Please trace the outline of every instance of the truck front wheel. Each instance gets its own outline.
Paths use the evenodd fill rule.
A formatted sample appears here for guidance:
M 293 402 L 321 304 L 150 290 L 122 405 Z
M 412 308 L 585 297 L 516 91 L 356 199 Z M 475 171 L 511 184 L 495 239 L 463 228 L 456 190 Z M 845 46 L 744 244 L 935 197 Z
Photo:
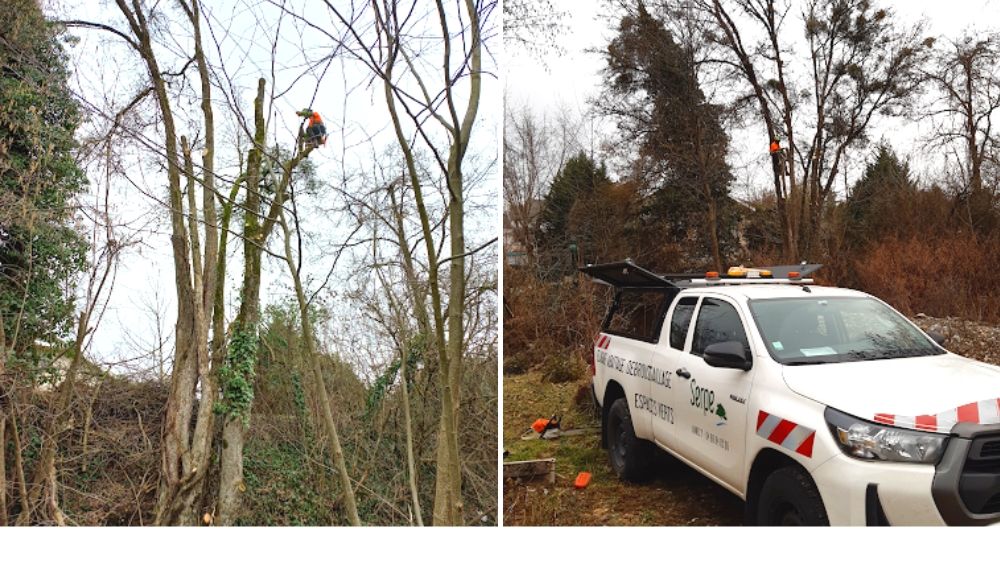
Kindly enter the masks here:
M 619 398 L 611 406 L 609 410 L 606 431 L 610 464 L 618 477 L 629 482 L 639 482 L 649 477 L 653 452 L 649 442 L 641 439 L 635 435 L 628 404 L 625 398 Z
M 774 471 L 769 475 L 763 484 L 757 504 L 757 525 L 768 526 L 828 526 L 829 524 L 824 505 L 817 489 L 809 475 L 800 466 L 787 466 Z

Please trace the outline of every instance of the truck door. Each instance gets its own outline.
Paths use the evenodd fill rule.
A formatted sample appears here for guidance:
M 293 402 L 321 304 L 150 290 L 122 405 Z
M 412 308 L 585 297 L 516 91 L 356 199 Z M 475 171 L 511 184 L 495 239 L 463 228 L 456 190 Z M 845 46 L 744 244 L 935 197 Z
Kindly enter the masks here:
M 657 346 L 665 313 L 676 291 L 657 288 L 627 288 L 619 291 L 609 317 L 595 349 L 595 362 L 603 380 L 614 379 L 621 383 L 631 412 L 634 430 L 638 437 L 649 440 L 654 439 L 651 418 L 659 413 L 649 394 L 653 373 L 650 363 L 653 351 Z
M 751 387 L 753 368 L 749 371 L 737 369 L 711 367 L 702 358 L 703 349 L 712 344 L 729 341 L 739 341 L 753 356 L 747 336 L 746 323 L 735 303 L 723 297 L 705 296 L 696 310 L 692 334 L 685 353 L 679 354 L 676 362 L 674 383 L 676 435 L 671 441 L 675 446 L 670 448 L 738 490 L 742 490 L 747 416 L 746 403 Z
M 663 414 L 660 405 L 651 396 L 652 379 L 657 375 L 651 363 L 653 352 L 658 346 L 665 314 L 674 297 L 680 292 L 680 288 L 668 279 L 637 266 L 629 260 L 583 267 L 579 270 L 601 283 L 616 287 L 616 298 L 596 345 L 594 354 L 597 376 L 595 383 L 606 385 L 609 378 L 618 381 L 622 386 L 629 406 L 636 435 L 645 440 L 653 440 L 652 418 Z M 603 389 L 596 389 L 603 396 Z
M 652 421 L 654 437 L 657 442 L 669 448 L 673 447 L 672 442 L 676 439 L 675 424 L 676 397 L 672 386 L 679 383 L 674 372 L 675 366 L 684 360 L 685 346 L 689 329 L 698 299 L 695 295 L 678 299 L 671 309 L 664 324 L 659 342 L 653 353 L 651 363 L 653 374 L 650 387 L 650 394 L 656 406 Z

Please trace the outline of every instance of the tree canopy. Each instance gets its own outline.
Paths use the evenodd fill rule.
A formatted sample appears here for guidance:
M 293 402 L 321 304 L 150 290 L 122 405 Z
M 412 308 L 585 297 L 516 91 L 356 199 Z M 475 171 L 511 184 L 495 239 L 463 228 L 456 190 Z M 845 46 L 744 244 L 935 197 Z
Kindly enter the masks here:
M 65 55 L 52 26 L 46 22 L 38 5 L 32 0 L 14 0 L 0 4 L 0 19 L 5 23 L 0 35 L 0 315 L 9 344 L 23 351 L 31 348 L 37 340 L 53 343 L 69 335 L 73 319 L 75 278 L 86 266 L 86 242 L 74 227 L 74 199 L 86 187 L 86 179 L 75 158 L 75 131 L 80 122 L 80 111 L 67 86 L 68 72 Z

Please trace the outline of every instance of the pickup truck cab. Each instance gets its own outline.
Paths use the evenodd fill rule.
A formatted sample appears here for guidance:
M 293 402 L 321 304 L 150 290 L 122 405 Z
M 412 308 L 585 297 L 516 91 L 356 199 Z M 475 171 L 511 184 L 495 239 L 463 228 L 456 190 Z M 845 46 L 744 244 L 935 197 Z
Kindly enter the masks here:
M 731 269 L 727 275 L 656 275 L 628 261 L 583 267 L 581 271 L 614 288 L 614 299 L 595 341 L 592 368 L 594 397 L 602 414 L 602 443 L 608 450 L 611 467 L 620 478 L 635 482 L 649 475 L 654 446 L 668 452 L 744 500 L 748 525 L 983 525 L 1000 523 L 1000 368 L 955 355 L 881 300 L 857 290 L 816 286 L 807 278 L 819 265 L 783 266 L 762 270 Z

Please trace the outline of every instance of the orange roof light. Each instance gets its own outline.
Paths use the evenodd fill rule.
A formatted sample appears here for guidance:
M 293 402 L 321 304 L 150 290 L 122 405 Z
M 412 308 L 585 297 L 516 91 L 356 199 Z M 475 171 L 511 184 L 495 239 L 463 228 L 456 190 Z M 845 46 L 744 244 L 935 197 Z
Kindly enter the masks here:
M 795 271 L 791 271 L 789 272 L 788 273 L 788 278 L 791 279 L 799 279 L 802 277 L 801 276 L 800 272 Z
M 728 277 L 745 277 L 747 274 L 747 270 L 742 267 L 736 266 L 732 266 L 734 267 L 730 267 L 727 273 Z
M 719 273 L 716 271 L 708 271 L 705 276 L 706 279 L 719 279 Z

